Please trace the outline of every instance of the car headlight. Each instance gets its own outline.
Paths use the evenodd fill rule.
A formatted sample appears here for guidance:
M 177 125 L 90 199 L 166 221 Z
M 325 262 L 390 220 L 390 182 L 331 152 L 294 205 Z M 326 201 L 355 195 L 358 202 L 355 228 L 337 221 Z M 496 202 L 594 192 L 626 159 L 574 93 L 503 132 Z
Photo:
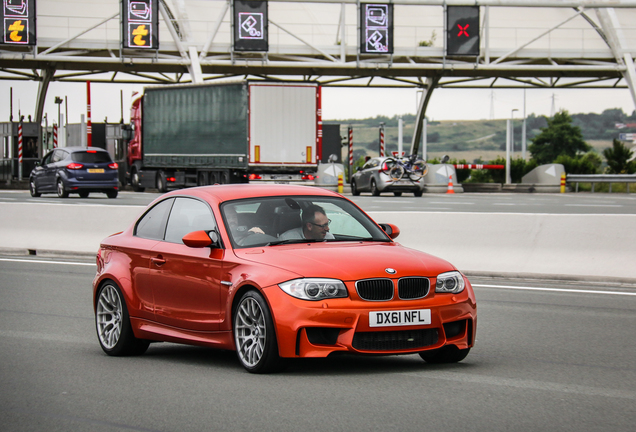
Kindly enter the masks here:
M 450 272 L 443 273 L 437 276 L 436 285 L 436 293 L 451 293 L 455 294 L 459 293 L 463 291 L 465 287 L 465 282 L 463 276 L 457 271 L 452 271 Z
M 342 281 L 334 279 L 312 278 L 304 278 L 285 282 L 277 285 L 284 291 L 291 296 L 301 299 L 314 301 L 335 298 L 341 298 L 348 297 L 348 292 L 346 287 Z

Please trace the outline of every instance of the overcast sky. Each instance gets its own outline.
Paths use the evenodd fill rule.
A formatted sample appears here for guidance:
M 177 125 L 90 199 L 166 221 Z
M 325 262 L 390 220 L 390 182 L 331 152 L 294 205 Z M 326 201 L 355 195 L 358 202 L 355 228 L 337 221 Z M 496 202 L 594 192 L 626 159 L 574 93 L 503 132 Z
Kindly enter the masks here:
M 432 120 L 468 120 L 491 119 L 491 101 L 494 108 L 494 119 L 509 118 L 513 109 L 519 109 L 514 114 L 514 118 L 521 118 L 523 113 L 523 89 L 435 89 L 427 111 L 427 117 Z M 379 115 L 390 116 L 416 113 L 418 96 L 416 89 L 356 88 L 323 88 L 323 120 L 370 118 Z M 622 108 L 625 113 L 630 114 L 636 109 L 628 89 L 569 89 L 557 90 L 531 89 L 526 92 L 526 114 L 551 115 L 553 93 L 556 110 L 565 109 L 572 113 L 599 113 L 608 108 Z M 128 85 L 91 83 L 92 122 L 103 122 L 107 117 L 109 122 L 118 122 L 121 117 L 120 90 L 123 91 L 124 121 L 129 121 L 129 107 L 133 91 L 143 91 L 142 85 Z M 37 95 L 37 82 L 2 80 L 0 84 L 0 121 L 8 121 L 10 110 L 10 88 L 13 87 L 13 120 L 17 120 L 19 109 L 25 115 L 34 115 Z M 66 83 L 52 82 L 49 87 L 46 99 L 45 110 L 50 123 L 57 122 L 58 108 L 54 102 L 55 96 L 68 97 L 69 123 L 79 123 L 81 114 L 86 114 L 86 85 L 82 83 Z M 65 107 L 64 103 L 60 106 L 63 115 Z

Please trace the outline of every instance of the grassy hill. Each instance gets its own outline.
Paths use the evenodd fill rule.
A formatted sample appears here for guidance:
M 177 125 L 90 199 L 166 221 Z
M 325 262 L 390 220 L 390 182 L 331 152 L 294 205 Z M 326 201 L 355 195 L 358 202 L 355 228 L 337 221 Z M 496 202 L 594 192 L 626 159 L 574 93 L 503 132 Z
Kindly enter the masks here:
M 477 121 L 443 121 L 428 122 L 427 135 L 427 159 L 440 158 L 443 154 L 447 154 L 453 159 L 471 162 L 492 160 L 498 157 L 505 157 L 506 127 L 506 120 L 479 120 Z M 385 145 L 388 152 L 397 151 L 398 145 L 398 117 L 379 116 L 375 118 L 332 121 L 325 121 L 325 123 L 340 124 L 340 135 L 346 138 L 348 126 L 353 127 L 354 159 L 366 156 L 377 156 L 379 152 L 379 122 L 385 123 Z M 584 138 L 601 155 L 602 150 L 611 146 L 612 138 L 618 138 L 619 133 L 636 133 L 636 127 L 626 127 L 616 128 L 617 123 L 627 124 L 636 123 L 636 112 L 629 116 L 625 115 L 620 109 L 611 109 L 599 114 L 576 114 L 572 115 L 574 125 L 579 126 L 582 130 Z M 540 133 L 541 128 L 547 126 L 547 119 L 531 114 L 527 120 L 527 145 L 529 146 L 533 137 Z M 415 115 L 403 115 L 403 148 L 408 154 L 410 150 L 415 121 Z M 514 122 L 515 127 L 514 138 L 515 145 L 514 156 L 520 155 L 521 147 L 522 121 L 518 119 Z M 346 152 L 346 146 L 343 150 L 343 156 Z

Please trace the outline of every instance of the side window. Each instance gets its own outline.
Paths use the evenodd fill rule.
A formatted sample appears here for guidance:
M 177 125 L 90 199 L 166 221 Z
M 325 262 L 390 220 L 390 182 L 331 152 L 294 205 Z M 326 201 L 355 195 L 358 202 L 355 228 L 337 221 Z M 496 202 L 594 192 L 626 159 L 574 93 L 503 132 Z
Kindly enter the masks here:
M 370 237 L 372 236 L 368 230 L 348 212 L 334 203 L 328 202 L 313 202 L 324 209 L 327 216 L 331 221 L 329 228 L 331 233 L 336 236 L 352 236 L 361 238 Z
M 67 153 L 63 151 L 58 149 L 59 150 L 55 150 L 53 156 L 52 161 L 53 163 L 58 162 L 64 159 L 66 154 Z
M 146 213 L 138 222 L 135 231 L 135 235 L 142 238 L 158 240 L 163 240 L 166 224 L 174 199 L 167 199 L 157 204 Z
M 51 163 L 53 154 L 53 152 L 49 152 L 45 157 L 42 162 L 42 166 L 46 165 Z
M 216 224 L 209 207 L 204 203 L 198 200 L 189 198 L 176 198 L 174 205 L 172 208 L 166 229 L 165 241 L 176 243 L 182 243 L 182 238 L 187 234 L 194 231 L 204 230 L 209 231 L 215 228 Z

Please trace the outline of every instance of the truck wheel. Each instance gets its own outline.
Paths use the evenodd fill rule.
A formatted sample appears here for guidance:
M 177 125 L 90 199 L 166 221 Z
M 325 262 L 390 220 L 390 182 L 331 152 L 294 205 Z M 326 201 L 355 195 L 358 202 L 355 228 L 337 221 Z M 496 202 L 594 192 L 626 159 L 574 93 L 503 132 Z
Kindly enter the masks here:
M 140 186 L 140 177 L 138 169 L 135 167 L 132 168 L 131 181 L 133 191 L 138 192 L 144 192 L 145 188 Z
M 163 171 L 159 171 L 157 174 L 156 186 L 160 193 L 165 193 L 168 191 L 167 186 L 167 181 L 165 173 Z
M 198 178 L 197 185 L 200 186 L 204 186 L 208 185 L 208 176 L 206 172 L 199 172 L 198 174 Z

